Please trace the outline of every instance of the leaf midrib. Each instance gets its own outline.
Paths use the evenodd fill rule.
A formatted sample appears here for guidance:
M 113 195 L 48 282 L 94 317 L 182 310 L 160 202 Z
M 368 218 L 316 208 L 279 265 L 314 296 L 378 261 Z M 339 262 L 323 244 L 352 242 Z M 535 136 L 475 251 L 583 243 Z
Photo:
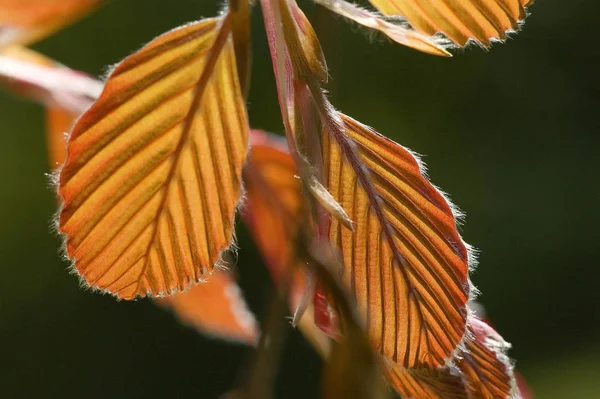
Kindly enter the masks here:
M 200 108 L 202 99 L 207 85 L 212 76 L 216 64 L 229 37 L 231 26 L 230 16 L 228 13 L 224 18 L 218 34 L 214 44 L 208 55 L 204 70 L 198 81 L 194 90 L 195 94 L 188 113 L 183 121 L 184 128 L 173 155 L 175 159 L 165 181 L 166 187 L 164 195 L 156 213 L 154 221 L 154 230 L 146 251 L 145 252 L 146 260 L 138 278 L 138 282 L 136 288 L 136 293 L 139 293 L 141 282 L 141 277 L 144 276 L 151 261 L 149 254 L 157 239 L 159 222 L 166 207 L 167 200 L 169 196 L 173 179 L 178 169 L 180 162 L 180 157 L 183 149 L 190 136 L 196 112 Z

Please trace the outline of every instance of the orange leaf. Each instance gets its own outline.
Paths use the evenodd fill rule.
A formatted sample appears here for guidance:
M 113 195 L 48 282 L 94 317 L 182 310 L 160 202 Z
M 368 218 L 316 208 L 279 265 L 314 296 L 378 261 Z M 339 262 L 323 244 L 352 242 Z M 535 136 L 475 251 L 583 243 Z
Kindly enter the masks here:
M 463 375 L 463 380 L 467 393 L 467 397 L 492 399 L 499 398 L 519 397 L 512 365 L 506 353 L 510 347 L 495 330 L 482 321 L 476 318 L 469 318 L 470 333 L 474 336 L 468 340 L 457 364 Z
M 519 21 L 523 20 L 526 15 L 524 7 L 530 4 L 534 0 L 371 0 L 369 1 L 385 15 L 404 17 L 415 30 L 426 35 L 433 35 L 439 32 L 443 34 L 459 46 L 464 46 L 471 38 L 487 47 L 492 39 L 506 39 L 506 31 L 517 30 Z
M 329 293 L 336 304 L 343 321 L 344 336 L 337 342 L 332 342 L 332 351 L 324 367 L 323 386 L 323 398 L 337 398 L 360 399 L 364 398 L 387 399 L 392 396 L 387 388 L 383 377 L 378 354 L 374 352 L 366 335 L 356 310 L 339 277 L 340 264 L 331 255 L 333 251 L 328 244 L 316 242 L 308 248 L 306 259 L 314 273 L 318 276 L 319 282 L 324 290 Z
M 231 272 L 220 270 L 213 274 L 210 280 L 199 284 L 182 293 L 178 293 L 172 296 L 158 299 L 158 303 L 167 307 L 171 307 L 182 321 L 194 327 L 199 331 L 217 337 L 254 345 L 258 342 L 259 333 L 256 321 L 254 317 L 247 307 L 239 287 L 236 283 Z
M 286 275 L 295 265 L 293 239 L 297 232 L 302 215 L 303 201 L 301 194 L 301 182 L 296 177 L 296 169 L 293 161 L 286 149 L 285 143 L 279 138 L 269 137 L 266 133 L 254 130 L 251 137 L 251 151 L 244 172 L 244 179 L 246 191 L 246 209 L 243 216 L 276 282 L 282 283 L 286 280 Z
M 444 43 L 437 38 L 424 35 L 411 29 L 391 23 L 370 12 L 344 0 L 316 0 L 316 2 L 341 15 L 359 24 L 369 28 L 374 29 L 384 34 L 391 39 L 398 43 L 430 54 L 442 56 L 452 56 L 444 47 Z
M 386 370 L 385 374 L 389 383 L 402 397 L 420 399 L 469 399 L 466 393 L 465 388 L 460 376 L 452 374 L 449 369 L 445 368 L 441 369 L 414 369 L 402 367 L 388 360 L 384 362 L 386 366 Z
M 231 35 L 230 17 L 220 18 L 203 20 L 171 31 L 159 37 L 119 64 L 109 78 L 100 99 L 78 120 L 69 140 L 67 161 L 60 175 L 59 194 L 64 198 L 64 206 L 60 214 L 59 229 L 66 237 L 66 252 L 87 284 L 126 299 L 138 296 L 169 294 L 205 277 L 221 259 L 221 252 L 228 248 L 232 240 L 234 213 L 241 193 L 241 170 L 247 151 L 248 122 L 239 84 Z
M 472 336 L 466 340 L 464 348 L 460 350 L 457 356 L 456 366 L 448 366 L 434 370 L 426 369 L 407 369 L 386 361 L 386 376 L 390 384 L 403 396 L 427 399 L 467 399 L 472 398 L 493 399 L 516 398 L 520 396 L 510 362 L 505 353 L 509 346 L 493 329 L 483 322 L 475 318 L 469 318 L 469 331 Z
M 283 284 L 291 278 L 289 293 L 289 305 L 294 312 L 302 301 L 306 282 L 300 264 L 295 255 L 296 250 L 295 245 L 296 237 L 303 215 L 303 199 L 301 193 L 301 182 L 296 176 L 296 169 L 293 161 L 286 148 L 283 140 L 254 129 L 251 136 L 252 147 L 244 173 L 244 179 L 246 190 L 246 206 L 243 216 L 276 284 Z M 309 306 L 299 323 L 299 327 L 305 336 L 322 355 L 329 352 L 328 338 L 314 325 L 313 308 Z
M 71 23 L 90 12 L 104 1 L 102 0 L 0 0 L 0 47 L 9 44 L 27 44 L 37 41 Z
M 328 124 L 329 134 L 324 134 L 324 164 L 327 170 L 327 184 L 332 194 L 342 205 L 355 224 L 355 232 L 346 229 L 336 220 L 332 220 L 329 232 L 329 240 L 339 248 L 341 260 L 345 267 L 344 280 L 350 292 L 355 296 L 359 310 L 365 318 L 369 337 L 376 349 L 388 359 L 405 367 L 439 367 L 449 359 L 465 334 L 466 304 L 469 294 L 468 269 L 468 252 L 456 229 L 456 221 L 451 207 L 444 197 L 426 178 L 421 166 L 413 154 L 399 145 L 347 116 L 340 114 L 336 124 Z

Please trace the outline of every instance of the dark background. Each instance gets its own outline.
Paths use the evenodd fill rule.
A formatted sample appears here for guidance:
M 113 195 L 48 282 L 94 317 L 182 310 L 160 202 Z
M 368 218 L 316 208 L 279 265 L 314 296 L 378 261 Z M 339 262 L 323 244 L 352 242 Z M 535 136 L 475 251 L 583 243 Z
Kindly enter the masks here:
M 468 216 L 462 231 L 466 241 L 481 250 L 479 267 L 471 278 L 483 293 L 480 297 L 499 332 L 515 346 L 511 354 L 539 398 L 600 398 L 600 309 L 598 249 L 600 219 L 598 175 L 600 58 L 597 37 L 598 2 L 578 0 L 541 0 L 531 7 L 531 15 L 521 34 L 487 52 L 473 47 L 448 60 L 425 55 L 371 36 L 307 1 L 300 1 L 321 36 L 331 71 L 331 101 L 340 109 L 424 156 L 433 182 L 444 189 Z M 45 174 L 48 170 L 42 107 L 0 92 L 0 313 L 0 396 L 4 398 L 216 398 L 234 384 L 240 362 L 250 353 L 246 348 L 200 337 L 192 329 L 179 325 L 171 315 L 146 300 L 127 303 L 82 290 L 58 254 L 58 238 L 49 230 L 56 205 Z M 69 66 L 97 75 L 157 35 L 184 22 L 215 14 L 219 7 L 211 0 L 118 0 L 83 21 L 33 47 Z M 253 126 L 281 133 L 282 129 L 259 9 L 254 14 L 255 63 L 249 107 Z M 279 397 L 289 398 L 315 397 L 318 391 L 320 361 L 295 331 L 286 351 L 278 386 Z M 263 265 L 242 226 L 238 226 L 241 249 L 237 267 L 250 304 L 260 315 L 268 292 Z

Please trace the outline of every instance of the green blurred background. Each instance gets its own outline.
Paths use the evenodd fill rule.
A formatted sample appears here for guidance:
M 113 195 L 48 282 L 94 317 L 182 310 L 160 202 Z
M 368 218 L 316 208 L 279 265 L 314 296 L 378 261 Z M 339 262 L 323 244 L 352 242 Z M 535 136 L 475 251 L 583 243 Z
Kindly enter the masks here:
M 434 183 L 444 189 L 468 216 L 462 231 L 466 240 L 480 250 L 480 264 L 472 279 L 483 293 L 480 297 L 499 332 L 514 345 L 511 355 L 539 398 L 600 398 L 600 308 L 598 252 L 600 216 L 599 159 L 600 51 L 596 42 L 599 2 L 578 0 L 540 0 L 530 8 L 532 14 L 522 32 L 488 52 L 473 47 L 450 59 L 430 57 L 374 37 L 306 1 L 300 1 L 321 36 L 332 76 L 329 86 L 332 101 L 338 108 L 423 155 Z M 50 231 L 55 202 L 48 181 L 42 108 L 2 92 L 0 96 L 0 169 L 4 174 L 0 197 L 0 398 L 214 398 L 225 392 L 239 378 L 238 366 L 251 352 L 246 348 L 201 337 L 147 300 L 125 303 L 81 289 L 58 254 L 58 238 Z M 38 50 L 70 66 L 97 75 L 157 35 L 184 22 L 215 14 L 219 7 L 213 0 L 116 0 L 88 18 L 35 46 Z M 255 63 L 249 107 L 253 126 L 281 133 L 282 129 L 259 9 L 254 14 Z M 291 333 L 278 382 L 278 397 L 295 398 L 316 397 L 321 362 L 296 331 Z M 238 226 L 241 247 L 237 269 L 252 309 L 261 314 L 269 289 L 265 270 L 243 227 Z

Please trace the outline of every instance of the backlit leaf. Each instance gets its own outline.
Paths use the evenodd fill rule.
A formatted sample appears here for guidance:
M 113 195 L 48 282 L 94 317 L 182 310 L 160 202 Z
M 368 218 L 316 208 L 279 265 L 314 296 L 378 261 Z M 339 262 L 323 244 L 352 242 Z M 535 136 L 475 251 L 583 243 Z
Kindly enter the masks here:
M 402 397 L 418 399 L 469 399 L 466 393 L 465 387 L 460 376 L 452 374 L 448 368 L 438 369 L 414 369 L 402 367 L 388 360 L 383 362 L 387 365 L 385 373 L 389 383 Z
M 341 15 L 359 24 L 378 31 L 384 34 L 395 42 L 430 54 L 444 56 L 452 56 L 444 47 L 442 42 L 435 37 L 427 36 L 423 34 L 396 24 L 391 23 L 364 9 L 343 0 L 315 0 L 316 2 Z
M 102 3 L 104 0 L 0 0 L 0 47 L 9 44 L 27 44 L 38 40 L 73 22 L 86 14 Z
M 488 399 L 520 397 L 516 384 L 512 366 L 506 352 L 510 347 L 497 332 L 481 320 L 474 318 L 468 320 L 470 332 L 474 337 L 468 340 L 457 364 L 463 375 L 463 380 L 468 398 L 483 398 Z
M 81 276 L 89 285 L 127 299 L 139 296 L 169 294 L 205 277 L 220 260 L 222 251 L 229 247 L 232 239 L 234 213 L 241 193 L 241 170 L 247 149 L 248 122 L 239 84 L 228 17 L 203 20 L 164 34 L 119 64 L 109 78 L 100 99 L 78 120 L 69 140 L 67 161 L 60 175 L 59 194 L 65 199 L 58 228 L 66 237 L 66 251 Z
M 483 322 L 475 318 L 469 318 L 469 331 L 471 336 L 457 354 L 457 360 L 455 366 L 448 366 L 434 370 L 428 369 L 407 369 L 386 360 L 386 376 L 390 384 L 404 397 L 424 399 L 468 399 L 472 398 L 495 399 L 516 398 L 520 397 L 510 362 L 505 353 L 509 346 L 493 329 Z
M 351 293 L 355 296 L 358 307 L 367 324 L 368 335 L 375 348 L 388 359 L 405 367 L 440 367 L 449 359 L 465 333 L 466 303 L 469 296 L 468 267 L 468 251 L 458 233 L 452 208 L 444 197 L 427 179 L 420 164 L 412 153 L 399 145 L 347 116 L 341 114 L 335 125 L 341 131 L 333 131 L 334 125 L 328 124 L 329 134 L 324 133 L 324 163 L 327 169 L 327 185 L 332 194 L 342 205 L 354 223 L 354 233 L 344 227 L 336 220 L 330 221 L 329 238 L 340 250 L 340 260 L 344 265 L 344 280 Z
M 486 46 L 490 44 L 490 39 L 505 39 L 507 31 L 517 30 L 519 21 L 523 20 L 526 15 L 524 7 L 530 5 L 534 0 L 371 0 L 369 1 L 385 15 L 404 17 L 414 29 L 427 35 L 442 33 L 459 46 L 464 46 L 468 40 L 472 39 Z
M 386 399 L 392 397 L 385 384 L 382 374 L 378 354 L 373 351 L 359 319 L 340 281 L 336 278 L 339 266 L 322 255 L 332 251 L 320 247 L 318 254 L 314 252 L 312 266 L 316 268 L 316 272 L 326 291 L 330 293 L 340 312 L 344 321 L 343 329 L 345 333 L 343 339 L 332 343 L 331 353 L 324 368 L 323 388 L 323 398 L 330 399 L 342 398 L 349 399 L 361 399 L 365 398 L 380 399 Z
M 266 133 L 254 130 L 251 136 L 251 151 L 244 172 L 244 179 L 246 190 L 245 208 L 243 216 L 276 284 L 283 284 L 289 281 L 289 305 L 294 313 L 303 299 L 306 282 L 303 272 L 306 267 L 296 258 L 296 239 L 303 214 L 303 200 L 301 190 L 302 184 L 296 176 L 296 169 L 294 163 L 285 146 L 285 142 L 279 137 L 270 136 Z M 329 350 L 329 340 L 314 323 L 313 308 L 309 305 L 297 326 L 320 354 L 326 354 Z
M 303 207 L 303 200 L 301 194 L 301 182 L 296 177 L 296 169 L 293 161 L 286 149 L 285 142 L 278 138 L 269 137 L 266 133 L 254 130 L 251 137 L 251 150 L 247 164 L 244 170 L 244 179 L 246 191 L 245 210 L 243 214 L 244 219 L 274 278 L 278 282 L 283 282 L 289 272 L 295 265 L 294 253 L 295 249 L 292 244 L 292 239 L 297 233 Z
M 292 65 L 295 69 L 295 79 L 302 79 L 312 76 L 316 76 L 322 81 L 327 81 L 327 67 L 324 55 L 315 31 L 304 13 L 297 5 L 295 1 L 291 2 L 284 0 L 279 0 L 279 7 L 281 14 L 284 35 Z
M 230 271 L 218 270 L 211 276 L 210 280 L 196 285 L 188 290 L 169 297 L 157 299 L 158 303 L 167 307 L 171 307 L 181 320 L 181 321 L 194 327 L 199 331 L 217 337 L 254 345 L 258 342 L 259 333 L 256 321 L 254 317 L 247 307 L 239 287 Z

